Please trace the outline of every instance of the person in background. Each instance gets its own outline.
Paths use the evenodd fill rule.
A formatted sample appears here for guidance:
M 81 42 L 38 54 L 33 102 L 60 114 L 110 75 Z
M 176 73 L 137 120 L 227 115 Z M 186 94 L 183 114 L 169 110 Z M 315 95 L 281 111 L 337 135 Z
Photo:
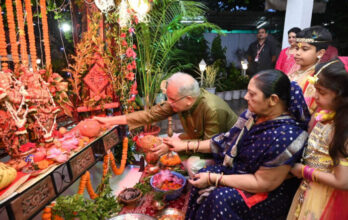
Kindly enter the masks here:
M 288 32 L 288 41 L 290 46 L 286 48 L 281 51 L 276 63 L 275 69 L 279 70 L 287 74 L 291 73 L 298 70 L 300 67 L 295 61 L 294 56 L 296 52 L 296 45 L 297 47 L 296 38 L 296 34 L 301 31 L 301 29 L 297 27 L 293 27 L 295 28 L 291 28 Z
M 268 39 L 268 34 L 266 29 L 261 27 L 258 31 L 257 36 L 257 40 L 251 43 L 249 46 L 247 53 L 248 58 L 249 66 L 247 73 L 250 77 L 251 77 L 256 73 L 262 70 L 270 69 L 274 68 L 274 64 L 276 60 L 276 48 L 274 44 L 271 40 Z
M 315 116 L 318 122 L 312 131 L 309 137 L 308 144 L 303 157 L 303 164 L 297 163 L 291 171 L 296 177 L 304 179 L 296 193 L 287 219 L 289 220 L 302 219 L 322 220 L 348 219 L 348 211 L 347 207 L 348 201 L 348 86 L 348 74 L 345 70 L 343 63 L 336 59 L 327 63 L 319 64 L 316 68 L 316 74 L 312 82 L 316 88 L 315 99 L 318 105 L 322 110 Z
M 307 126 L 310 116 L 300 88 L 296 83 L 291 84 L 287 76 L 278 70 L 266 70 L 257 74 L 250 80 L 245 98 L 248 103 L 248 110 L 241 114 L 236 124 L 226 133 L 216 135 L 212 139 L 194 143 L 171 139 L 165 142 L 175 151 L 189 151 L 210 152 L 214 154 L 215 165 L 202 169 L 189 181 L 193 186 L 185 219 L 214 219 L 218 220 L 227 219 L 282 219 L 287 215 L 293 196 L 298 186 L 299 182 L 297 178 L 290 178 L 288 175 L 292 165 L 300 160 L 303 148 L 308 136 Z

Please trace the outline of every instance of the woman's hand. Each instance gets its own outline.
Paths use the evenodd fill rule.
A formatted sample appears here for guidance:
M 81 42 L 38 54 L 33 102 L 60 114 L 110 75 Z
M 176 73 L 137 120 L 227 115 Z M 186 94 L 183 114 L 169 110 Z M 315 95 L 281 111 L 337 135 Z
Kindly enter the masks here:
M 188 181 L 194 186 L 198 188 L 205 188 L 209 186 L 208 181 L 208 177 L 209 177 L 208 173 L 197 173 L 199 174 L 195 174 L 193 179 L 189 179 Z
M 187 142 L 185 141 L 183 141 L 178 138 L 163 138 L 163 143 L 169 146 L 169 149 L 176 152 L 184 151 L 186 150 L 186 146 Z
M 298 178 L 301 178 L 299 179 L 303 178 L 302 174 L 302 170 L 304 165 L 300 163 L 296 163 L 292 169 L 291 168 L 291 173 Z

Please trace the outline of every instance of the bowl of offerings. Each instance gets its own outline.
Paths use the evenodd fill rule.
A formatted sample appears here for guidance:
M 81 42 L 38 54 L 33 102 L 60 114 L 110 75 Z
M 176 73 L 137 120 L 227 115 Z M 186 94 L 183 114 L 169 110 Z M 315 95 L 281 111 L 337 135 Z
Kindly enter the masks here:
M 151 177 L 150 182 L 151 185 L 155 191 L 164 193 L 164 196 L 166 201 L 170 201 L 178 198 L 181 194 L 186 184 L 186 179 L 182 174 L 172 171 L 167 170 L 163 170 Z
M 123 191 L 122 190 L 118 196 L 119 201 L 123 202 L 124 203 L 129 206 L 136 206 L 137 202 L 138 203 L 142 196 L 142 192 L 138 189 L 134 188 L 125 188 Z

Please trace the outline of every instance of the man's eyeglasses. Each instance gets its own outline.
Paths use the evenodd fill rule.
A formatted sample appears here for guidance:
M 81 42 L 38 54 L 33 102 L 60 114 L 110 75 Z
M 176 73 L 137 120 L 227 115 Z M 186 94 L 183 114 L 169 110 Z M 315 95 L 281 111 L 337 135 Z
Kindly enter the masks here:
M 187 97 L 188 96 L 184 96 L 176 100 L 171 101 L 173 100 L 167 97 L 169 99 L 167 101 L 171 104 L 177 103 L 178 102 L 183 99 Z

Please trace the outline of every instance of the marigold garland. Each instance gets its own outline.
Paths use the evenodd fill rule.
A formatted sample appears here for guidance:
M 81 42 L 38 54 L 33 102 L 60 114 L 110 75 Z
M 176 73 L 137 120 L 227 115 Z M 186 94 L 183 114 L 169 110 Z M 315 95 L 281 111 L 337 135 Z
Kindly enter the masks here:
M 51 203 L 51 204 L 45 207 L 43 211 L 42 218 L 42 220 L 63 220 L 65 219 L 57 215 L 53 216 L 52 215 L 52 207 L 54 207 L 55 203 Z
M 84 175 L 81 178 L 79 188 L 77 194 L 78 194 L 82 195 L 86 187 L 89 195 L 91 199 L 94 199 L 98 197 L 98 196 L 94 191 L 91 182 L 90 178 L 90 174 L 89 171 L 86 171 Z
M 13 11 L 13 4 L 12 0 L 6 0 L 5 5 L 6 5 L 7 15 L 8 25 L 9 29 L 9 33 L 11 48 L 11 52 L 12 58 L 14 63 L 17 64 L 19 63 L 19 58 L 17 42 L 16 37 L 16 30 Z
M 1 60 L 4 61 L 8 61 L 7 54 L 7 46 L 5 34 L 3 20 L 2 14 L 2 10 L 0 6 L 0 52 Z M 7 68 L 8 64 L 6 62 L 2 62 L 2 67 L 5 71 Z
M 27 66 L 28 62 L 27 45 L 26 40 L 24 26 L 24 21 L 23 12 L 22 1 L 20 0 L 16 0 L 16 11 L 18 24 L 19 32 L 20 45 L 21 57 L 22 63 Z
M 53 72 L 51 70 L 51 61 L 50 48 L 49 39 L 48 28 L 47 15 L 46 4 L 46 0 L 40 0 L 40 4 L 42 19 L 43 38 L 44 42 L 44 49 L 46 57 L 46 68 L 49 72 Z
M 27 24 L 28 30 L 29 44 L 31 59 L 32 66 L 33 70 L 36 70 L 37 68 L 36 60 L 37 58 L 35 42 L 34 27 L 33 21 L 31 4 L 31 0 L 25 0 L 25 8 L 27 15 Z
M 111 151 L 109 154 L 109 155 L 111 162 L 111 167 L 115 175 L 119 175 L 122 174 L 125 168 L 126 163 L 127 159 L 128 147 L 128 139 L 126 136 L 123 140 L 123 142 L 122 157 L 120 166 L 118 169 L 115 163 L 115 159 Z

